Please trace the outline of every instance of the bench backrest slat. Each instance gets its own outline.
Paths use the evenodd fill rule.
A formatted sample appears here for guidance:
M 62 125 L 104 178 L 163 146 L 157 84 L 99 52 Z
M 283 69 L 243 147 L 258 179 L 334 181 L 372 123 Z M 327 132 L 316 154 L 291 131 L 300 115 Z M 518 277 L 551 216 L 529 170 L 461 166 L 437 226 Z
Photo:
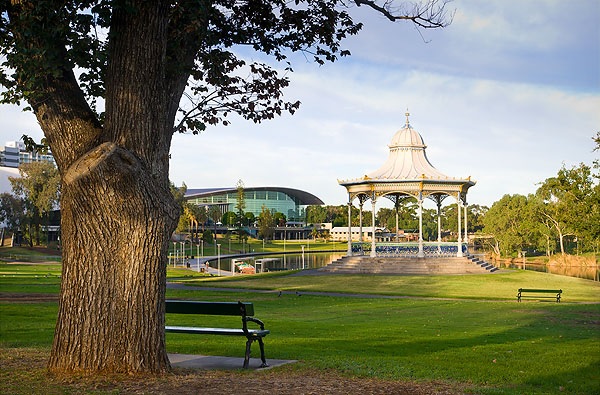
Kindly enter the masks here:
M 549 293 L 562 293 L 562 290 L 558 290 L 540 289 L 525 289 L 521 288 L 520 287 L 519 292 L 530 292 Z
M 222 315 L 243 316 L 238 302 L 214 302 L 192 301 L 168 300 L 166 302 L 166 313 L 179 314 L 194 314 L 217 315 Z M 247 316 L 253 316 L 254 312 L 253 303 L 243 302 Z

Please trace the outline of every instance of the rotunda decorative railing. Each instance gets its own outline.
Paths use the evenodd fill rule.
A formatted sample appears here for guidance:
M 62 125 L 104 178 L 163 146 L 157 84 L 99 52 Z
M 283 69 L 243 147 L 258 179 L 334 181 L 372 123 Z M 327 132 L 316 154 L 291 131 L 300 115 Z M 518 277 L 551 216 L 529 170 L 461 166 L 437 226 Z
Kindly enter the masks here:
M 418 256 L 419 248 L 419 243 L 376 243 L 375 250 L 377 257 L 402 257 L 413 258 Z M 457 257 L 458 247 L 456 242 L 449 243 L 445 242 L 440 243 L 436 242 L 423 242 L 423 252 L 426 257 Z M 371 243 L 363 242 L 352 242 L 352 255 L 370 255 L 372 247 Z M 467 245 L 462 242 L 461 247 L 463 254 L 467 254 Z

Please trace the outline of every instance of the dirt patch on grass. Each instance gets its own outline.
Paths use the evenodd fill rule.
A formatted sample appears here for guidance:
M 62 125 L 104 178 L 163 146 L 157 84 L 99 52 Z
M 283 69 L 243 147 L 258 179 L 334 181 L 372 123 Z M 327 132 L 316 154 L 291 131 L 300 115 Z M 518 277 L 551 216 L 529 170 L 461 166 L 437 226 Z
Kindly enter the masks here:
M 21 394 L 45 394 L 52 393 L 75 394 L 85 393 L 106 394 L 148 394 L 183 395 L 202 394 L 209 395 L 232 394 L 240 395 L 251 394 L 289 395 L 316 394 L 344 395 L 353 393 L 368 394 L 412 394 L 416 395 L 445 394 L 466 394 L 465 387 L 457 384 L 434 382 L 423 383 L 346 377 L 332 371 L 319 371 L 307 368 L 295 368 L 273 369 L 259 372 L 237 371 L 207 371 L 178 369 L 171 373 L 155 376 L 130 377 L 126 376 L 93 376 L 61 378 L 49 375 L 45 368 L 48 352 L 44 350 L 30 349 L 12 349 L 2 348 L 0 355 L 0 393 Z

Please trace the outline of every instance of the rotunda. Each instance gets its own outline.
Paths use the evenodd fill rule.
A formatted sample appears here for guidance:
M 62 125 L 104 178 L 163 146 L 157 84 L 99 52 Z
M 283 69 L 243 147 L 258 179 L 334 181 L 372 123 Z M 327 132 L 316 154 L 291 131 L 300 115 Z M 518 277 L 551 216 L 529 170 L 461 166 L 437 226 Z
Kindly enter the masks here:
M 426 146 L 422 137 L 410 124 L 408 111 L 404 127 L 395 133 L 389 145 L 389 154 L 385 163 L 378 169 L 360 178 L 347 180 L 338 180 L 338 183 L 346 188 L 349 196 L 348 209 L 348 255 L 362 252 L 362 218 L 363 204 L 371 199 L 372 207 L 372 224 L 375 224 L 375 206 L 378 198 L 383 197 L 390 199 L 396 208 L 396 229 L 398 225 L 397 213 L 399 205 L 404 199 L 413 198 L 417 200 L 419 207 L 419 231 L 418 248 L 415 252 L 417 257 L 425 257 L 426 253 L 432 255 L 441 255 L 456 250 L 456 256 L 463 256 L 464 243 L 468 242 L 467 229 L 467 191 L 476 183 L 470 177 L 462 178 L 450 177 L 437 170 L 429 161 L 425 152 Z M 454 249 L 442 248 L 441 237 L 441 203 L 448 195 L 456 199 L 458 206 L 458 240 Z M 423 240 L 423 202 L 426 197 L 432 200 L 437 204 L 438 239 L 434 246 L 429 245 L 425 246 Z M 351 237 L 351 207 L 355 199 L 358 199 L 360 211 L 360 239 L 354 248 Z M 379 253 L 390 255 L 401 255 L 406 253 L 406 249 L 399 245 L 382 245 L 378 248 L 375 237 L 371 238 L 370 254 L 373 258 Z M 464 211 L 464 237 L 462 233 L 462 225 Z

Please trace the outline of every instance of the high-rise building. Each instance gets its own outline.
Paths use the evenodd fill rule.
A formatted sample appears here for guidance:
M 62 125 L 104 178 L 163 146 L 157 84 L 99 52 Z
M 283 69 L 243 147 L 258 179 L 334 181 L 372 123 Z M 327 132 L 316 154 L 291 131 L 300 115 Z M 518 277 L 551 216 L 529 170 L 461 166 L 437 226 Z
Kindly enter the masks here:
M 0 166 L 16 168 L 21 164 L 42 161 L 55 162 L 54 158 L 50 152 L 46 154 L 37 152 L 33 152 L 27 151 L 24 143 L 20 141 L 9 141 L 2 147 L 0 147 Z

